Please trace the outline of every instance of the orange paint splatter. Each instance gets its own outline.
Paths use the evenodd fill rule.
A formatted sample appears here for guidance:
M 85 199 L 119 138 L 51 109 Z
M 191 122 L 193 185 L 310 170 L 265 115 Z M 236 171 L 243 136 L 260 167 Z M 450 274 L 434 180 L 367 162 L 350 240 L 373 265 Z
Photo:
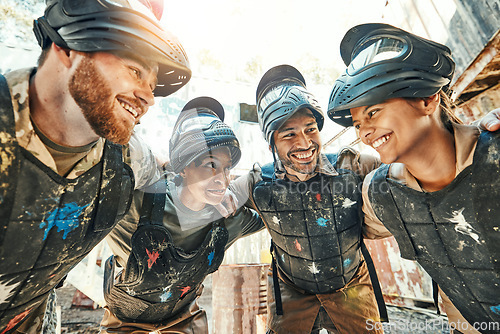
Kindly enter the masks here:
M 156 261 L 159 256 L 159 252 L 158 251 L 154 251 L 151 253 L 149 252 L 147 248 L 146 247 L 146 252 L 149 258 L 148 261 L 148 268 L 151 268 Z
M 28 315 L 31 310 L 31 308 L 17 315 L 12 319 L 10 320 L 5 329 L 1 334 L 5 334 L 8 331 L 13 328 L 22 320 Z
M 317 196 L 316 197 L 317 201 L 321 201 L 321 194 L 319 193 L 315 195 Z

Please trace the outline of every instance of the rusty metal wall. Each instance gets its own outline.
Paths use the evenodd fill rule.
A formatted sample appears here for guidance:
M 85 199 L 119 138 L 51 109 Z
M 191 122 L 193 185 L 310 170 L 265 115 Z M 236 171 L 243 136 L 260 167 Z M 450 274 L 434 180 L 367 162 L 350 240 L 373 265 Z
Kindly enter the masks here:
M 258 320 L 257 315 L 266 313 L 267 309 L 267 276 L 269 269 L 269 264 L 246 264 L 242 265 L 221 265 L 219 269 L 212 275 L 212 308 L 213 334 L 256 334 L 258 329 Z
M 420 265 L 414 261 L 407 260 L 400 257 L 400 252 L 394 237 L 377 240 L 365 240 L 366 245 L 372 256 L 373 261 L 376 268 L 384 297 L 387 303 L 400 306 L 413 306 L 424 303 L 430 304 L 433 303 L 432 294 L 432 281 L 430 277 Z
M 500 107 L 500 84 L 495 86 L 467 101 L 458 105 L 455 109 L 456 114 L 466 123 L 468 124 L 481 118 L 488 112 L 492 110 Z

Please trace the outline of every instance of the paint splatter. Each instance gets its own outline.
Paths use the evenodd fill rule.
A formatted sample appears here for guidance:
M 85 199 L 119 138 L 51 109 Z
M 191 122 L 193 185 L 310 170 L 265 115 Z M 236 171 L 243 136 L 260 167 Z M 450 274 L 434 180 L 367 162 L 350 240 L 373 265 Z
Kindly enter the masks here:
M 465 219 L 463 212 L 465 208 L 461 208 L 463 209 L 457 210 L 452 212 L 452 218 L 448 218 L 449 221 L 455 224 L 455 231 L 456 231 L 465 235 L 467 235 L 472 238 L 478 243 L 480 243 L 479 238 L 479 236 L 476 231 Z
M 167 301 L 172 295 L 173 294 L 169 291 L 167 291 L 169 287 L 165 287 L 167 288 L 163 288 L 163 292 L 160 296 L 160 300 L 163 304 L 163 302 L 167 302 Z
M 54 226 L 57 227 L 57 232 L 64 231 L 63 239 L 66 239 L 67 235 L 72 231 L 77 228 L 80 224 L 79 218 L 81 214 L 86 207 L 90 205 L 90 203 L 82 207 L 73 202 L 66 204 L 61 208 L 56 209 L 52 211 L 46 219 L 41 223 L 39 227 L 45 229 L 43 240 L 45 240 L 49 232 Z
M 496 306 L 492 306 L 490 307 L 491 311 L 495 313 L 496 314 L 500 314 L 500 304 Z
M 185 287 L 181 289 L 182 293 L 180 297 L 184 297 L 182 296 L 187 293 L 190 289 L 192 287 L 188 286 L 186 287 Z
M 208 256 L 209 264 L 210 267 L 212 264 L 213 258 L 214 260 L 215 251 L 211 251 Z
M 31 308 L 17 315 L 12 319 L 10 320 L 5 329 L 1 334 L 8 333 L 6 332 L 13 328 L 22 320 L 28 315 L 31 310 Z
M 14 278 L 11 279 L 4 282 L 0 282 L 0 304 L 6 303 L 8 299 L 14 294 L 13 291 L 19 284 L 20 282 L 15 283 L 11 284 L 14 279 Z
M 321 217 L 319 218 L 318 218 L 316 222 L 317 222 L 318 225 L 322 227 L 326 227 L 329 220 L 325 218 Z
M 275 216 L 273 216 L 272 221 L 274 224 L 278 225 L 280 224 L 280 220 Z
M 352 199 L 346 198 L 345 198 L 342 205 L 343 208 L 348 208 L 356 204 L 357 202 L 355 201 L 350 200 Z
M 332 201 L 334 205 L 339 205 L 339 202 L 345 200 L 345 197 L 341 195 L 335 195 L 332 197 Z
M 151 254 L 147 248 L 146 247 L 146 252 L 149 258 L 148 259 L 148 268 L 151 268 L 156 261 L 159 256 L 159 252 L 157 251 L 153 251 Z
M 500 159 L 500 153 L 497 147 L 493 145 L 491 145 L 488 149 L 488 156 L 487 154 L 488 163 L 490 163 L 497 164 Z
M 309 270 L 312 274 L 316 274 L 320 273 L 320 271 L 314 262 L 313 261 L 312 265 L 309 266 Z
M 302 247 L 296 238 L 294 242 L 295 248 L 298 249 L 296 250 L 300 252 L 302 251 Z
M 349 258 L 348 258 L 343 261 L 343 265 L 344 267 L 348 267 L 351 263 L 353 261 Z
M 316 195 L 316 199 L 317 201 L 321 201 L 321 194 L 319 193 L 317 194 Z

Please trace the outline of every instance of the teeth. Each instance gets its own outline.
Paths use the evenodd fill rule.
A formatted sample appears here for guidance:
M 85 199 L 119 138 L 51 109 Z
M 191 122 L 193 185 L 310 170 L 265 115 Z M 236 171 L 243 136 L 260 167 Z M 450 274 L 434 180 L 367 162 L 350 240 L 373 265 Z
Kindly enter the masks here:
M 380 146 L 388 140 L 390 136 L 388 135 L 386 135 L 378 139 L 372 143 L 373 148 L 377 149 Z
M 293 154 L 298 158 L 301 159 L 305 159 L 310 157 L 314 154 L 313 153 L 311 150 L 310 152 L 302 153 L 297 153 Z
M 120 101 L 120 105 L 125 109 L 131 113 L 134 117 L 136 117 L 138 116 L 138 112 L 130 105 L 122 101 L 121 103 Z

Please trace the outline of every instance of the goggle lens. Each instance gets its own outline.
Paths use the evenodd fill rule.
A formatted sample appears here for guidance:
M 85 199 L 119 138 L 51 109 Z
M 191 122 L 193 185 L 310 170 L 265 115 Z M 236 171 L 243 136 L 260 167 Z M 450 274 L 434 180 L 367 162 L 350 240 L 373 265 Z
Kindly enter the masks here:
M 184 120 L 178 129 L 178 133 L 183 133 L 196 130 L 202 131 L 207 129 L 215 122 L 221 120 L 217 116 L 210 114 L 205 113 L 201 113 L 194 117 Z
M 270 104 L 276 101 L 283 96 L 283 89 L 287 88 L 288 87 L 297 87 L 301 89 L 304 89 L 300 85 L 294 82 L 290 81 L 286 81 L 268 90 L 261 98 L 258 105 L 258 110 L 261 111 L 265 110 Z
M 405 53 L 408 47 L 406 42 L 399 39 L 388 37 L 378 37 L 366 41 L 358 47 L 352 60 L 349 67 L 353 71 L 357 71 L 372 64 L 386 60 L 398 58 Z

